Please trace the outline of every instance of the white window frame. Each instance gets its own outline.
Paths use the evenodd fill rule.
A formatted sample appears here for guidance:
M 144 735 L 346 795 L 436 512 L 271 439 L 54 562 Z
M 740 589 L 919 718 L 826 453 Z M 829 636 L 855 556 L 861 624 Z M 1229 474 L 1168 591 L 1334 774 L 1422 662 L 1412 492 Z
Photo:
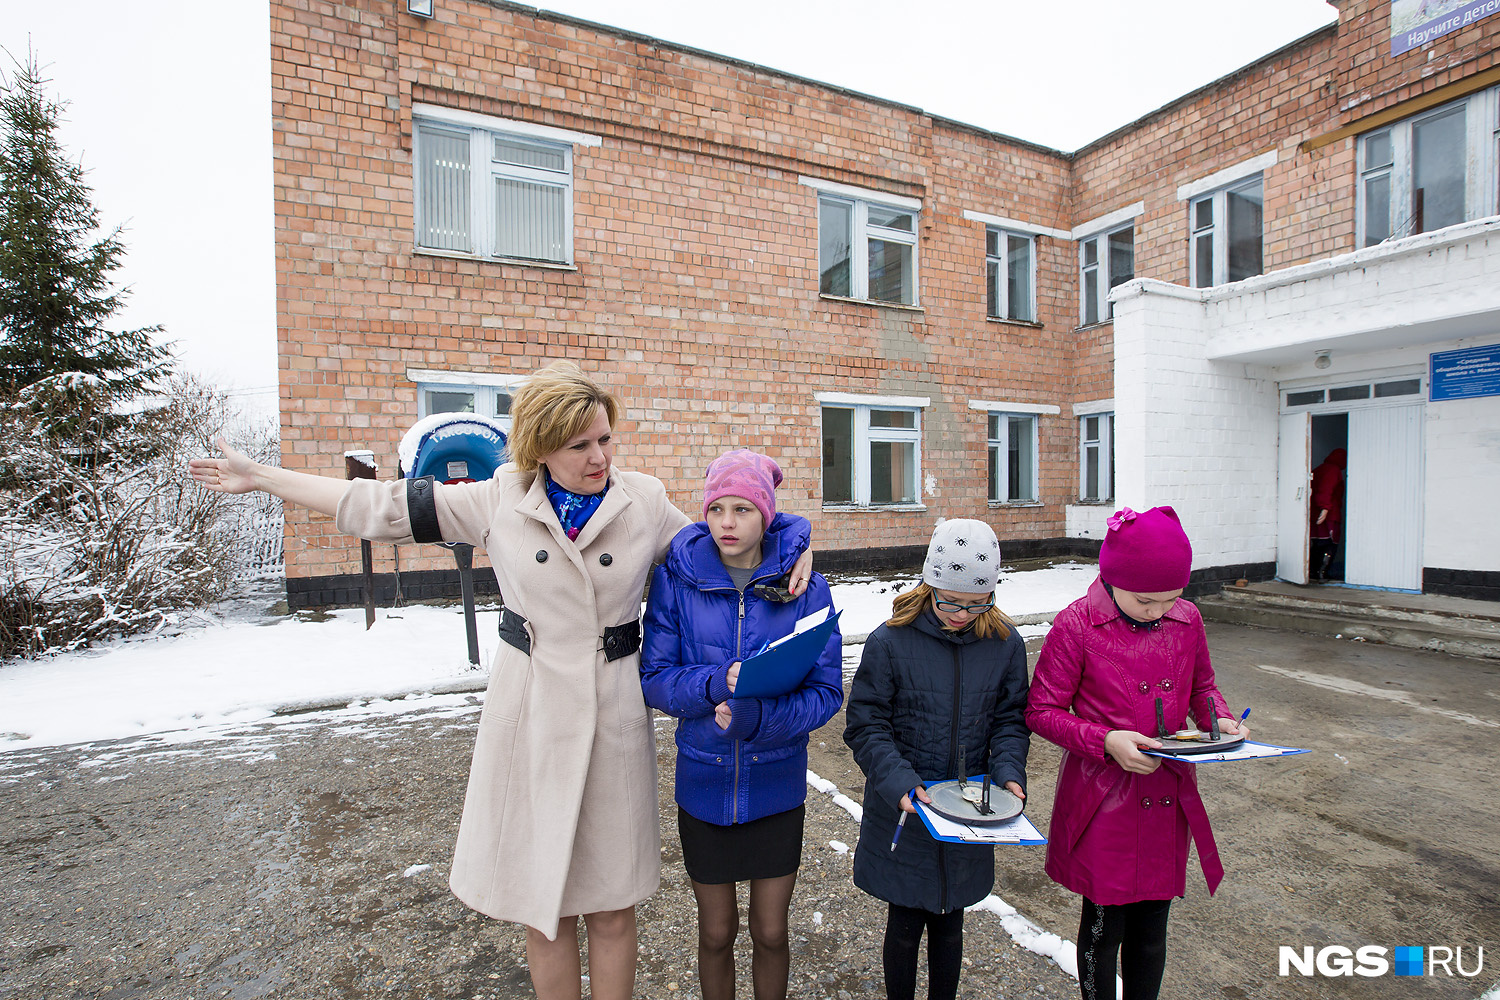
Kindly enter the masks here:
M 1135 224 L 1133 219 L 1127 223 L 1099 231 L 1078 241 L 1080 284 L 1080 326 L 1089 326 L 1112 321 L 1113 315 L 1109 292 L 1118 285 L 1135 277 Z M 1123 277 L 1114 274 L 1112 255 L 1110 251 L 1110 238 L 1128 230 L 1131 232 L 1131 255 L 1132 265 L 1130 275 Z M 1088 314 L 1087 279 L 1091 271 L 1095 274 L 1096 282 L 1094 302 L 1095 316 L 1091 320 Z M 1095 262 L 1087 262 L 1087 251 L 1091 246 L 1095 251 Z
M 1261 265 L 1257 274 L 1263 274 L 1265 269 L 1264 177 L 1261 173 L 1249 177 L 1188 201 L 1189 232 L 1189 286 L 1196 288 L 1207 287 L 1229 283 L 1229 260 L 1230 240 L 1228 232 L 1228 195 L 1257 186 L 1261 188 L 1262 222 L 1259 236 L 1261 247 Z M 1212 240 L 1212 274 L 1206 283 L 1200 283 L 1197 247 L 1200 239 Z M 1205 226 L 1198 226 L 1199 204 L 1210 204 L 1211 221 Z
M 820 429 L 824 411 L 830 409 L 847 409 L 853 411 L 853 434 L 851 482 L 853 497 L 850 501 L 833 501 L 823 498 L 823 507 L 834 510 L 863 508 L 888 509 L 922 509 L 922 419 L 924 410 L 930 403 L 930 397 L 878 397 L 836 393 L 815 393 L 814 398 L 820 405 Z M 871 477 L 870 445 L 883 442 L 913 444 L 913 499 L 876 503 L 871 500 Z M 912 412 L 915 416 L 913 428 L 871 427 L 869 414 L 874 410 L 890 410 Z M 820 493 L 824 490 L 820 481 Z
M 429 392 L 468 394 L 475 398 L 475 414 L 497 419 L 508 435 L 512 426 L 508 404 L 504 413 L 499 412 L 501 397 L 512 397 L 514 392 L 529 376 L 522 374 L 506 374 L 418 369 L 408 369 L 406 375 L 408 380 L 416 383 L 418 390 L 418 419 L 425 418 L 435 412 L 453 412 L 449 411 L 433 411 L 429 405 Z
M 1421 123 L 1444 116 L 1462 107 L 1465 115 L 1466 157 L 1464 222 L 1500 214 L 1500 87 L 1491 87 L 1359 135 L 1356 146 L 1357 205 L 1356 210 L 1356 246 L 1362 248 L 1382 240 L 1370 241 L 1367 224 L 1368 205 L 1367 182 L 1389 176 L 1387 227 L 1387 241 L 1416 234 L 1414 177 L 1413 130 Z M 1389 165 L 1368 163 L 1370 140 L 1389 135 L 1392 160 Z
M 542 266 L 571 267 L 574 261 L 574 145 L 601 146 L 601 138 L 557 128 L 417 103 L 413 110 L 413 245 L 417 252 L 425 254 L 511 261 Z M 422 193 L 419 189 L 425 130 L 467 137 L 469 157 L 469 248 L 457 249 L 426 246 L 421 243 L 424 226 Z M 556 257 L 519 257 L 499 254 L 494 222 L 495 202 L 495 179 L 504 178 L 543 184 L 564 190 L 565 206 L 562 253 Z M 563 169 L 557 170 L 494 161 L 493 151 L 497 139 L 555 151 L 563 155 Z
M 881 305 L 920 307 L 920 251 L 918 238 L 921 226 L 921 202 L 917 199 L 882 193 L 803 176 L 799 182 L 818 191 L 816 220 L 819 250 L 817 269 L 821 297 L 849 298 Z M 848 297 L 821 291 L 823 264 L 821 257 L 823 204 L 841 205 L 850 208 L 850 288 Z M 898 300 L 871 298 L 869 294 L 869 243 L 871 238 L 909 246 L 911 254 L 910 287 L 903 289 L 904 297 Z M 912 228 L 910 232 L 873 225 L 869 221 L 870 206 L 911 214 Z
M 1015 229 L 996 226 L 987 226 L 985 232 L 985 250 L 986 314 L 989 319 L 1010 322 L 1037 323 L 1037 259 L 1036 238 L 1034 234 Z M 1009 242 L 1012 238 L 1023 240 L 1026 245 L 1028 257 L 1028 291 L 1030 315 L 1022 316 L 1013 315 L 1012 305 L 1009 301 Z M 995 312 L 990 310 L 991 299 L 989 292 L 991 267 L 996 269 L 996 293 L 992 299 L 997 308 Z M 989 246 L 992 236 L 996 239 L 999 249 L 998 255 L 990 253 Z
M 1114 413 L 1110 410 L 1078 413 L 1079 445 L 1079 502 L 1084 503 L 1106 503 L 1114 501 Z M 1107 486 L 1107 495 L 1093 497 L 1087 496 L 1087 470 L 1090 450 L 1098 451 L 1098 477 L 1102 493 Z M 1087 422 L 1094 417 L 1099 419 L 1100 436 L 1096 438 L 1087 438 Z
M 989 503 L 998 506 L 1037 505 L 1040 501 L 1038 484 L 1039 478 L 1039 416 L 1035 413 L 1025 413 L 1012 410 L 989 410 L 986 415 L 986 446 L 995 470 L 993 475 L 989 475 L 987 487 Z M 1011 498 L 1013 484 L 1009 482 L 1008 456 L 1010 444 L 1010 424 L 1012 420 L 1024 420 L 1029 422 L 1031 466 L 1029 470 L 1029 497 Z M 991 420 L 996 421 L 998 433 L 991 438 L 988 426 Z

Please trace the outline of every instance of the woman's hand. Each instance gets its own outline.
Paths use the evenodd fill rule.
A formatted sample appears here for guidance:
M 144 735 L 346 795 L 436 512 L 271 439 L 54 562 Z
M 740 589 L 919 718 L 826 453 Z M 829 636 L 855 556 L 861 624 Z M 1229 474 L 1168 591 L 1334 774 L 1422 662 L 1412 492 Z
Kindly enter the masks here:
M 1320 525 L 1324 524 L 1328 516 L 1328 509 L 1320 509 L 1316 520 L 1315 524 Z
M 912 802 L 909 794 L 901 796 L 900 804 L 900 808 L 903 812 L 910 813 L 915 813 L 916 809 Z M 930 796 L 924 786 L 918 785 L 915 789 L 916 797 L 924 804 L 930 804 L 931 800 Z
M 231 446 L 221 437 L 216 440 L 216 445 L 224 458 L 198 458 L 189 461 L 189 475 L 202 486 L 213 491 L 232 494 L 243 494 L 260 488 L 254 475 L 259 465 Z
M 1161 759 L 1140 753 L 1139 747 L 1144 746 L 1155 750 L 1162 746 L 1161 742 L 1135 731 L 1121 730 L 1112 730 L 1105 737 L 1105 751 L 1127 772 L 1142 774 L 1151 774 L 1161 765 Z
M 1017 782 L 1013 781 L 1008 781 L 1004 783 L 1004 788 L 1012 793 L 1018 798 L 1024 801 L 1025 797 L 1025 792 Z
M 803 552 L 789 574 L 788 589 L 793 596 L 801 596 L 806 590 L 811 579 L 813 558 L 811 549 L 803 550 Z
M 1248 739 L 1248 725 L 1238 720 L 1230 718 L 1219 718 L 1219 727 L 1221 734 L 1238 735 L 1242 735 Z
M 732 720 L 732 712 L 727 702 L 717 704 L 715 711 L 715 722 L 721 729 L 727 731 Z
M 742 665 L 742 661 L 735 661 L 729 668 L 726 674 L 726 683 L 729 691 L 732 695 L 736 688 L 738 675 Z

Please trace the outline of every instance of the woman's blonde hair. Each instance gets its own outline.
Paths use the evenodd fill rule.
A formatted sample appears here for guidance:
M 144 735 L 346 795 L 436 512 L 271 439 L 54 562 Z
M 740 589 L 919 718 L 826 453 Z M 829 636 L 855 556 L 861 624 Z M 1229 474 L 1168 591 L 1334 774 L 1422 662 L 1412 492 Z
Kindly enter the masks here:
M 894 599 L 892 616 L 885 624 L 892 628 L 910 625 L 929 605 L 934 598 L 934 589 L 924 581 L 899 595 Z M 1003 639 L 1008 637 L 1015 624 L 996 606 L 991 606 L 988 610 L 973 619 L 972 625 L 977 638 L 987 638 L 993 634 Z
M 536 472 L 544 457 L 562 447 L 571 439 L 588 428 L 596 418 L 598 406 L 603 406 L 611 428 L 616 424 L 620 403 L 615 395 L 591 379 L 574 362 L 558 361 L 538 370 L 514 393 L 511 409 L 512 430 L 508 440 L 508 456 L 522 472 Z

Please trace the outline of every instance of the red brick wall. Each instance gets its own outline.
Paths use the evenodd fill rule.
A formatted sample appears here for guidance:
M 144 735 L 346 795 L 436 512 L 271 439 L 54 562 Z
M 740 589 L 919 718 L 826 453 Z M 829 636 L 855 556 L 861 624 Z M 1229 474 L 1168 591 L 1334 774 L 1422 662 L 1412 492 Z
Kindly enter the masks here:
M 659 475 L 681 507 L 695 515 L 703 466 L 723 449 L 745 445 L 772 453 L 786 470 L 781 508 L 811 517 L 820 549 L 924 544 L 937 517 L 984 517 L 1005 539 L 1061 537 L 1064 505 L 1077 499 L 1077 428 L 1071 404 L 1113 395 L 1112 327 L 1078 330 L 1076 243 L 1038 237 L 1037 324 L 998 323 L 985 317 L 983 224 L 964 219 L 967 210 L 1064 230 L 1138 200 L 1137 275 L 1187 282 L 1187 209 L 1175 188 L 1273 148 L 1279 162 L 1266 172 L 1265 267 L 1278 268 L 1354 248 L 1353 139 L 1302 152 L 1300 144 L 1378 109 L 1495 65 L 1499 15 L 1393 60 L 1383 0 L 1344 3 L 1342 21 L 1069 156 L 933 118 L 913 109 L 520 8 L 469 0 L 439 0 L 435 21 L 415 19 L 393 0 L 272 0 L 272 34 L 278 302 L 284 464 L 290 468 L 341 476 L 344 449 L 373 448 L 385 476 L 393 474 L 397 441 L 419 412 L 408 367 L 521 373 L 569 356 L 619 390 L 626 403 L 618 464 Z M 598 135 L 603 145 L 574 147 L 574 270 L 414 254 L 412 250 L 412 105 L 418 101 Z M 801 174 L 921 199 L 919 310 L 895 309 L 818 297 L 817 191 L 798 182 Z M 823 511 L 821 504 L 819 391 L 927 396 L 922 445 L 923 511 Z M 966 407 L 969 398 L 1056 404 L 1062 414 L 1041 417 L 1040 506 L 991 509 L 986 501 L 985 416 Z M 288 512 L 287 567 L 292 578 L 355 572 L 359 550 L 324 518 Z M 442 555 L 424 557 L 415 568 L 449 566 Z

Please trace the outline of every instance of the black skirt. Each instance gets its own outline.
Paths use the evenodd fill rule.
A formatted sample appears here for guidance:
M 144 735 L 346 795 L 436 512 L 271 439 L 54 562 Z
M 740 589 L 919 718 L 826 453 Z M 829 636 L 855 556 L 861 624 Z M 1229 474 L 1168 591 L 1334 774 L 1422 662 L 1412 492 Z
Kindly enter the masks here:
M 722 826 L 705 822 L 678 808 L 678 827 L 685 868 L 690 878 L 701 884 L 720 884 L 785 876 L 796 872 L 800 864 L 805 813 L 805 805 L 799 805 L 793 809 L 742 824 Z

